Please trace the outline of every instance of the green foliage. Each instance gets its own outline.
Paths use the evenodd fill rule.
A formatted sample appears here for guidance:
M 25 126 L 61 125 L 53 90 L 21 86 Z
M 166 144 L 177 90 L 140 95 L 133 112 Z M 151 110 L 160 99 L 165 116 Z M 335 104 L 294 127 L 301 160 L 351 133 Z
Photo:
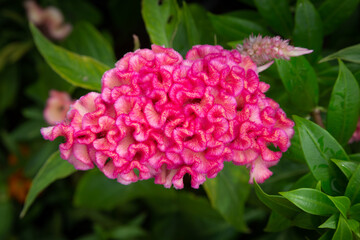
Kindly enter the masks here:
M 323 21 L 324 33 L 327 34 L 331 33 L 336 30 L 342 22 L 350 16 L 354 11 L 358 5 L 359 1 L 357 0 L 325 0 L 321 5 L 318 10 Z
M 66 39 L 63 44 L 65 48 L 78 54 L 87 56 L 91 57 L 108 66 L 112 66 L 115 64 L 115 60 L 114 51 L 112 47 L 109 43 L 101 34 L 101 33 L 96 30 L 96 28 L 89 23 L 84 21 L 76 23 L 72 32 Z
M 218 39 L 219 43 L 223 43 L 233 41 L 239 41 L 247 37 L 252 34 L 257 35 L 257 34 L 268 35 L 269 33 L 264 27 L 257 23 L 250 20 L 240 18 L 227 15 L 219 15 L 209 14 L 209 17 L 213 26 Z
M 142 1 L 142 15 L 149 35 L 152 43 L 159 45 L 163 45 L 166 47 L 171 47 L 173 46 L 172 42 L 175 35 L 178 23 L 178 13 L 177 9 L 178 7 L 175 1 L 172 0 L 168 1 L 148 0 L 146 1 Z
M 353 134 L 356 128 L 357 123 L 359 118 L 360 100 L 359 86 L 356 80 L 353 76 L 350 70 L 339 60 L 340 69 L 339 70 L 339 75 L 334 86 L 331 96 L 328 108 L 327 119 L 327 128 L 329 132 L 340 144 L 345 145 Z
M 352 204 L 354 204 L 360 202 L 360 166 L 359 164 L 357 168 L 350 179 L 348 184 L 346 188 L 345 195 L 346 196 L 350 199 Z
M 316 74 L 313 68 L 310 64 L 305 57 L 296 57 L 298 58 L 293 58 L 289 61 L 281 60 L 276 60 L 276 62 L 280 77 L 282 81 L 287 92 L 289 93 L 291 102 L 299 109 L 305 111 L 309 111 L 314 108 L 317 104 L 319 99 L 319 95 L 318 84 Z
M 277 213 L 282 215 L 287 218 L 291 219 L 295 217 L 299 211 L 299 209 L 293 204 L 285 198 L 281 196 L 275 195 L 269 195 L 264 192 L 263 191 L 257 183 L 255 183 L 255 190 L 258 197 L 263 203 Z
M 314 62 L 317 58 L 321 52 L 322 44 L 323 40 L 322 25 L 322 21 L 316 9 L 309 0 L 299 0 L 297 2 L 295 14 L 295 25 L 293 35 L 294 41 L 294 45 L 314 50 L 314 52 L 310 55 L 306 57 L 310 58 Z
M 325 192 L 330 193 L 341 193 L 341 186 L 342 176 L 336 171 L 337 169 L 332 164 L 330 159 L 333 158 L 344 160 L 349 160 L 347 154 L 341 146 L 328 132 L 312 122 L 296 116 L 294 118 L 298 132 L 299 130 L 301 144 L 305 158 L 311 172 L 316 180 L 321 181 L 321 185 Z
M 83 56 L 79 55 L 57 46 L 53 44 L 49 41 L 38 31 L 34 25 L 30 25 L 30 28 L 34 37 L 35 43 L 37 47 L 47 62 L 52 68 L 56 72 L 63 78 L 73 85 L 81 87 L 92 90 L 96 90 L 100 91 L 101 85 L 99 80 L 104 72 L 110 68 L 104 64 L 99 62 L 91 57 Z
M 351 179 L 350 178 L 355 171 L 355 170 L 358 165 L 358 163 L 354 161 L 342 161 L 344 160 L 331 159 L 343 173 L 347 178 L 347 179 Z
M 61 158 L 59 152 L 55 152 L 45 163 L 42 167 L 37 174 L 34 179 L 26 200 L 25 204 L 21 212 L 20 217 L 24 217 L 29 208 L 39 193 L 56 180 L 64 178 L 75 172 L 74 167 L 69 163 Z
M 144 187 L 144 183 L 137 183 L 134 185 L 123 185 L 119 184 L 115 181 L 104 177 L 103 173 L 96 171 L 91 171 L 86 173 L 78 184 L 74 197 L 74 205 L 79 206 L 90 208 L 109 210 L 114 208 L 114 207 L 125 203 L 139 196 L 139 194 L 145 194 L 143 191 L 153 192 L 156 190 L 161 190 L 161 188 L 156 188 L 157 186 L 150 183 L 146 182 Z M 142 187 L 142 191 L 139 191 L 139 187 Z M 153 188 L 150 190 L 145 190 L 148 188 Z
M 338 51 L 320 60 L 320 62 L 324 62 L 336 59 L 338 59 L 338 58 L 343 60 L 352 62 L 356 63 L 360 63 L 360 44 L 356 44 L 358 45 L 351 46 Z
M 339 143 L 325 130 L 310 121 L 295 116 L 296 127 L 299 132 L 300 140 L 304 155 L 312 175 L 316 179 L 321 183 L 320 187 L 305 188 L 301 188 L 301 185 L 310 186 L 312 181 L 310 175 L 306 175 L 294 185 L 294 190 L 284 192 L 280 192 L 281 196 L 273 195 L 271 196 L 263 192 L 257 184 L 255 188 L 257 195 L 262 202 L 274 211 L 269 220 L 266 231 L 280 231 L 291 226 L 295 226 L 307 229 L 315 229 L 319 228 L 332 229 L 325 232 L 320 239 L 352 239 L 359 234 L 359 224 L 358 219 L 360 198 L 359 197 L 359 181 L 360 177 L 359 173 L 360 165 L 358 161 L 350 159 Z M 282 196 L 306 213 L 294 213 L 290 215 L 284 213 L 289 211 L 279 205 L 279 201 L 273 201 Z M 283 226 L 277 225 L 276 220 L 284 224 Z M 324 221 L 321 216 L 329 217 Z M 341 186 L 345 184 L 345 188 Z
M 343 216 L 340 216 L 336 231 L 335 232 L 333 238 L 335 240 L 349 239 L 349 240 L 353 239 L 352 234 L 352 232 L 348 224 L 344 218 Z
M 290 36 L 292 31 L 294 22 L 292 18 L 289 5 L 287 0 L 255 0 L 255 5 L 259 12 L 269 25 L 276 33 L 286 37 Z
M 249 231 L 244 220 L 244 211 L 245 203 L 249 194 L 250 188 L 248 182 L 248 178 L 247 169 L 243 167 L 239 167 L 235 168 L 226 164 L 226 167 L 220 172 L 216 178 L 207 180 L 204 186 L 211 203 L 213 207 L 219 211 L 226 220 L 230 223 L 238 230 L 242 232 L 249 232 Z M 225 195 L 228 195 L 229 197 L 224 198 Z
M 331 200 L 329 200 L 327 196 L 322 192 L 315 189 L 300 188 L 300 189 L 279 193 L 283 196 L 305 212 L 315 215 L 326 216 L 330 215 L 336 212 L 336 209 L 334 205 Z
M 218 0 L 207 2 L 164 0 L 121 1 L 111 0 L 105 3 L 81 0 L 71 1 L 38 1 L 45 8 L 50 2 L 64 13 L 65 21 L 73 26 L 72 33 L 63 40 L 51 41 L 42 27 L 27 24 L 22 2 L 3 0 L 0 21 L 2 32 L 0 46 L 0 239 L 215 239 L 360 239 L 360 146 L 358 142 L 348 143 L 357 126 L 360 106 L 359 82 L 360 70 L 359 0 L 296 0 L 262 0 L 225 2 Z M 271 85 L 266 95 L 275 100 L 296 123 L 290 147 L 277 166 L 272 167 L 273 176 L 261 185 L 248 183 L 249 175 L 246 167 L 229 164 L 213 179 L 208 179 L 198 190 L 186 188 L 182 190 L 166 189 L 150 180 L 124 185 L 107 178 L 97 169 L 75 174 L 73 166 L 61 159 L 57 149 L 62 140 L 47 142 L 41 139 L 40 128 L 45 126 L 43 112 L 50 89 L 69 92 L 74 99 L 91 91 L 100 91 L 102 74 L 114 65 L 117 59 L 134 48 L 132 33 L 139 37 L 142 49 L 154 44 L 173 48 L 184 56 L 194 44 L 219 44 L 226 48 L 234 48 L 250 35 L 281 36 L 295 46 L 315 50 L 311 54 L 286 60 L 276 60 L 273 66 L 259 74 L 259 79 Z M 21 202 L 21 196 L 25 196 L 26 182 L 33 178 L 25 203 Z

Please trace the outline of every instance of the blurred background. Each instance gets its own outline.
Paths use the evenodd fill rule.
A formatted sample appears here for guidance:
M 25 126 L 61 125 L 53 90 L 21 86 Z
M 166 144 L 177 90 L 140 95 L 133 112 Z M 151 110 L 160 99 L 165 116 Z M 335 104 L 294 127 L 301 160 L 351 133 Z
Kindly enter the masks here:
M 195 190 L 189 188 L 179 191 L 165 189 L 161 186 L 154 186 L 151 180 L 126 187 L 107 179 L 98 171 L 78 172 L 67 178 L 56 181 L 40 194 L 25 216 L 20 219 L 20 214 L 33 179 L 48 157 L 57 150 L 60 141 L 49 142 L 42 139 L 39 129 L 47 125 L 43 117 L 43 110 L 51 89 L 69 92 L 74 99 L 84 95 L 88 91 L 71 85 L 54 72 L 44 60 L 33 42 L 24 1 L 16 0 L 0 0 L 0 171 L 0 239 L 76 239 L 80 240 L 101 239 L 201 239 L 305 239 L 303 234 L 311 236 L 308 230 L 293 229 L 279 233 L 264 233 L 269 212 L 258 200 L 248 185 L 244 185 L 248 197 L 245 206 L 244 217 L 247 227 L 240 232 L 227 222 L 212 208 L 203 188 Z M 64 23 L 72 25 L 72 32 L 61 39 L 50 39 L 56 44 L 75 52 L 83 53 L 80 46 L 86 43 L 86 36 L 79 33 L 87 26 L 95 30 L 111 45 L 116 59 L 120 59 L 126 52 L 133 51 L 137 43 L 132 35 L 137 35 L 141 48 L 150 48 L 150 40 L 142 17 L 140 0 L 125 1 L 111 0 L 39 0 L 35 2 L 42 8 L 53 6 L 59 9 L 64 17 Z M 277 30 L 268 25 L 267 21 L 260 16 L 254 1 L 240 0 L 185 1 L 193 9 L 201 9 L 217 16 L 228 16 L 245 19 L 262 26 L 269 35 L 279 35 Z M 325 34 L 321 44 L 322 52 L 319 57 L 343 48 L 360 42 L 360 18 L 358 4 L 357 7 L 330 34 Z M 279 175 L 262 186 L 269 192 L 287 190 L 292 179 L 296 179 L 307 171 L 305 164 L 294 161 L 289 157 L 273 171 L 281 172 L 282 167 L 294 174 L 289 176 Z M 202 43 L 219 43 L 228 48 L 239 42 L 241 34 L 236 31 L 236 24 L 223 25 L 229 28 L 217 27 L 213 20 L 214 33 L 209 30 Z M 327 103 L 338 69 L 321 73 L 321 65 L 317 69 L 323 94 L 319 100 Z M 275 83 L 269 93 L 275 100 L 283 89 L 281 82 L 273 80 L 278 76 L 272 67 L 268 74 L 264 74 L 264 80 Z M 288 3 L 292 12 L 291 20 L 295 12 L 296 1 L 289 0 Z M 285 108 L 291 112 L 292 106 L 285 107 L 289 99 L 281 98 Z M 292 32 L 281 35 L 294 41 Z M 316 6 L 320 6 L 324 1 L 311 1 Z M 183 52 L 189 47 L 178 45 L 184 49 L 175 49 Z M 241 181 L 247 183 L 248 174 Z M 353 66 L 353 70 L 358 73 L 358 67 Z

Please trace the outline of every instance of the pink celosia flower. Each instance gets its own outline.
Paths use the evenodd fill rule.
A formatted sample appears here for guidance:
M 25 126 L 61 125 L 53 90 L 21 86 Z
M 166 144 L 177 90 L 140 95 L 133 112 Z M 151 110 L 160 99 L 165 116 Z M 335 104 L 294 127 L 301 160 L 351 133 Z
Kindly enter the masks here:
M 247 39 L 244 40 L 242 46 L 240 43 L 237 47 L 237 49 L 243 56 L 250 56 L 253 61 L 259 66 L 269 62 L 265 67 L 269 67 L 271 64 L 273 59 L 284 59 L 288 60 L 292 57 L 311 53 L 314 50 L 309 50 L 305 48 L 296 47 L 289 45 L 289 40 L 283 40 L 278 36 L 272 38 L 267 36 L 263 38 L 260 34 L 256 37 L 252 35 Z
M 53 140 L 59 136 L 64 136 L 66 141 L 60 147 L 61 156 L 73 164 L 78 169 L 89 169 L 95 164 L 106 176 L 125 184 L 154 177 L 156 183 L 168 187 L 183 188 L 183 176 L 188 173 L 191 177 L 191 186 L 196 189 L 208 178 L 214 178 L 223 167 L 224 161 L 231 161 L 237 165 L 245 165 L 250 168 L 250 183 L 254 180 L 261 183 L 273 174 L 268 168 L 276 164 L 290 145 L 294 124 L 279 107 L 276 102 L 266 97 L 264 93 L 268 90 L 269 85 L 258 80 L 257 67 L 250 57 L 241 55 L 237 50 L 225 50 L 220 46 L 201 45 L 195 46 L 188 52 L 185 59 L 173 49 L 153 45 L 151 49 L 142 49 L 127 54 L 116 63 L 115 67 L 103 74 L 101 94 L 91 93 L 81 98 L 72 105 L 65 121 L 53 127 L 41 129 L 45 139 Z M 271 145 L 279 150 L 273 151 Z
M 349 143 L 357 142 L 360 141 L 360 118 L 359 118 L 356 129 L 349 141 Z
M 29 21 L 39 27 L 45 35 L 52 39 L 59 40 L 63 39 L 71 33 L 72 27 L 70 24 L 65 24 L 63 15 L 59 9 L 51 6 L 44 9 L 39 6 L 36 2 L 31 0 L 27 0 L 24 4 L 27 14 Z
M 51 125 L 54 125 L 60 123 L 65 120 L 66 115 L 72 103 L 72 100 L 69 94 L 65 92 L 60 92 L 55 90 L 51 90 L 50 92 L 50 96 L 47 101 L 45 110 L 44 111 L 44 117 L 47 123 Z

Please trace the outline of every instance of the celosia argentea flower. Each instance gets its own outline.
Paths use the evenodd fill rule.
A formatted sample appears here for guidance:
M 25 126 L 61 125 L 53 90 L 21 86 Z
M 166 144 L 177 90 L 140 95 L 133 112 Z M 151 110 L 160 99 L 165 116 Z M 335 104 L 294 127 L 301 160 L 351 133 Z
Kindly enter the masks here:
M 268 168 L 276 164 L 290 145 L 290 140 L 293 135 L 293 123 L 275 101 L 264 96 L 270 85 L 259 81 L 257 67 L 249 56 L 243 56 L 236 50 L 225 50 L 220 46 L 201 45 L 195 46 L 188 52 L 185 59 L 173 49 L 153 45 L 151 49 L 141 49 L 127 54 L 116 63 L 115 67 L 103 74 L 101 94 L 92 92 L 82 97 L 72 105 L 66 119 L 62 123 L 40 130 L 45 139 L 53 140 L 59 136 L 65 137 L 66 141 L 60 145 L 61 157 L 74 165 L 76 169 L 84 170 L 92 168 L 96 165 L 108 178 L 117 179 L 119 183 L 127 184 L 144 179 L 155 178 L 155 183 L 162 184 L 169 189 L 173 184 L 176 189 L 183 188 L 183 178 L 185 174 L 191 175 L 191 187 L 198 188 L 207 178 L 213 178 L 222 170 L 224 161 L 231 161 L 237 165 L 246 165 L 250 170 L 250 183 L 254 179 L 260 183 L 272 175 Z M 271 145 L 278 150 L 273 151 Z

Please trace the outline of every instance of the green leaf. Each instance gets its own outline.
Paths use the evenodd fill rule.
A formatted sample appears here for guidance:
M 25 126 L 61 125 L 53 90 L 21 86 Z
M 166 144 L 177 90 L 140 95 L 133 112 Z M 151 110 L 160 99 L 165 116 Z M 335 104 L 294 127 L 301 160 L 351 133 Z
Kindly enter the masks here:
M 360 96 L 358 83 L 352 74 L 342 61 L 339 60 L 340 69 L 339 70 L 339 74 L 332 92 L 331 97 L 328 108 L 327 117 L 327 129 L 338 142 L 343 145 L 347 144 L 349 140 L 353 134 L 356 128 L 358 120 L 359 115 L 360 101 Z
M 326 216 L 331 215 L 337 212 L 337 210 L 335 206 L 332 202 L 327 196 L 327 195 L 315 189 L 301 188 L 303 189 L 298 189 L 286 192 L 281 192 L 279 193 L 295 205 L 304 211 L 311 214 L 315 215 Z
M 347 222 L 352 232 L 359 238 L 360 238 L 360 223 L 357 221 L 353 219 L 346 219 Z
M 266 22 L 256 10 L 243 9 L 239 9 L 237 10 L 236 10 L 224 13 L 224 15 L 226 15 L 236 17 L 253 21 L 258 23 L 261 25 L 265 25 Z
M 354 205 L 350 208 L 349 213 L 349 217 L 358 221 L 360 221 L 360 203 L 358 203 Z
M 291 189 L 306 188 L 315 188 L 317 184 L 317 183 L 312 173 L 310 173 L 312 172 L 308 173 L 302 177 L 297 181 L 294 184 Z
M 24 117 L 31 120 L 42 120 L 44 119 L 43 114 L 43 109 L 38 107 L 30 107 L 26 108 L 23 108 L 21 112 Z
M 33 178 L 44 164 L 49 157 L 56 151 L 59 149 L 59 144 L 61 144 L 62 140 L 63 139 L 59 138 L 52 141 L 47 141 L 38 148 L 40 149 L 36 149 L 34 154 L 32 154 L 28 161 L 27 160 L 24 169 L 24 173 L 25 175 Z
M 127 240 L 128 239 L 132 239 L 137 238 L 144 237 L 147 235 L 145 231 L 140 227 L 139 226 L 125 225 L 126 226 L 121 226 L 117 227 L 106 233 L 106 237 L 112 239 L 116 239 L 120 240 L 123 239 Z
M 151 202 L 152 213 L 149 220 L 146 222 L 150 224 L 149 230 L 150 228 L 152 231 L 151 239 L 163 240 L 176 239 L 207 239 L 212 240 L 235 239 L 238 234 L 232 226 L 222 218 L 218 211 L 212 208 L 207 198 L 196 196 L 188 192 L 179 191 L 170 199 L 164 199 L 164 201 L 158 198 Z M 156 214 L 156 218 L 150 218 Z M 145 200 L 149 203 L 148 199 Z
M 324 223 L 317 227 L 319 228 L 323 228 L 336 229 L 338 221 L 339 221 L 339 214 L 333 214 L 332 216 L 327 219 Z
M 172 40 L 176 34 L 178 22 L 177 7 L 176 1 L 172 0 L 142 0 L 142 16 L 145 23 L 146 29 L 150 37 L 151 42 L 158 45 L 165 45 L 165 47 L 172 47 Z
M 331 240 L 334 234 L 334 230 L 329 230 L 325 232 L 318 240 Z
M 356 9 L 359 2 L 359 0 L 325 0 L 321 5 L 318 10 L 321 17 L 323 21 L 324 33 L 328 34 L 336 30 L 338 26 L 352 14 Z
M 291 219 L 295 217 L 300 211 L 297 207 L 285 198 L 281 196 L 273 195 L 269 195 L 264 192 L 263 191 L 257 183 L 255 181 L 254 186 L 254 187 L 256 194 L 260 201 L 274 211 L 289 219 Z
M 360 44 L 356 44 L 358 45 L 351 46 L 338 51 L 320 60 L 320 63 L 328 61 L 337 59 L 339 58 L 343 60 L 352 62 L 360 64 Z
M 339 143 L 325 130 L 316 124 L 308 120 L 295 116 L 294 115 L 295 124 L 299 131 L 301 144 L 305 158 L 310 170 L 314 176 L 316 180 L 321 181 L 323 189 L 327 193 L 340 193 L 342 190 L 342 178 L 341 173 L 337 173 L 336 167 L 332 166 L 330 159 L 333 158 L 349 161 L 349 159 L 346 153 Z
M 255 0 L 255 4 L 259 12 L 266 21 L 275 32 L 286 37 L 288 37 L 291 35 L 293 27 L 293 20 L 287 0 Z
M 169 199 L 175 192 L 171 189 L 166 189 L 160 185 L 156 185 L 150 181 L 141 181 L 128 185 L 123 185 L 112 179 L 108 179 L 103 173 L 96 169 L 95 169 L 84 174 L 77 186 L 74 196 L 74 204 L 77 206 L 105 210 L 110 210 L 133 199 L 141 197 L 149 197 Z
M 305 163 L 305 159 L 301 146 L 299 133 L 297 128 L 294 128 L 294 134 L 291 140 L 291 145 L 289 149 L 284 153 L 283 152 L 283 157 L 294 161 L 299 162 Z
M 333 202 L 336 207 L 345 218 L 347 215 L 347 213 L 350 208 L 350 203 L 351 205 L 349 198 L 345 196 L 338 196 L 334 197 L 332 196 L 328 196 L 329 199 Z
M 341 193 L 342 189 L 341 184 L 343 180 L 341 174 L 336 172 L 338 169 L 332 165 L 330 159 L 333 158 L 349 161 L 347 154 L 338 142 L 325 130 L 316 124 L 310 121 L 294 115 L 295 124 L 299 131 L 301 144 L 305 158 L 310 170 L 317 181 L 321 181 L 323 190 L 328 194 L 335 193 Z
M 97 5 L 85 0 L 77 0 L 75 1 L 59 1 L 55 4 L 59 4 L 59 8 L 69 17 L 69 22 L 74 23 L 81 21 L 87 21 L 96 26 L 101 23 L 102 23 L 102 13 L 101 10 L 103 9 L 96 6 Z
M 266 232 L 280 232 L 285 230 L 291 226 L 292 225 L 291 221 L 280 214 L 274 211 L 272 211 L 270 217 L 264 230 Z
M 78 54 L 88 56 L 93 58 L 109 66 L 113 66 L 115 63 L 115 58 L 114 51 L 112 47 L 109 43 L 94 26 L 87 22 L 82 21 L 77 23 L 69 36 L 65 39 L 64 46 L 69 50 L 77 53 Z
M 32 41 L 27 41 L 23 42 L 11 42 L 5 46 L 0 49 L 0 71 L 2 71 L 7 65 L 15 63 L 29 51 L 33 46 L 33 45 Z
M 30 29 L 32 33 L 35 43 L 38 49 L 47 62 L 55 72 L 59 74 L 63 78 L 70 83 L 76 86 L 92 90 L 101 90 L 101 79 L 104 72 L 110 68 L 105 65 L 90 57 L 84 56 L 79 55 L 62 48 L 53 44 L 43 36 L 40 32 L 34 25 L 30 24 Z
M 74 205 L 79 206 L 90 208 L 109 210 L 113 208 L 117 205 L 121 205 L 137 196 L 137 194 L 133 185 L 123 185 L 113 180 L 106 178 L 103 173 L 97 170 L 92 170 L 83 175 L 77 186 L 74 197 Z
M 209 17 L 208 15 L 208 11 L 201 6 L 202 5 L 194 4 L 188 4 L 188 9 L 192 16 L 194 20 L 195 25 L 199 35 L 201 44 L 214 44 L 215 33 Z
M 242 232 L 247 232 L 249 231 L 244 220 L 244 209 L 246 200 L 248 195 L 250 191 L 250 186 L 248 183 L 248 170 L 244 167 L 237 167 L 231 166 L 226 164 L 223 170 L 218 174 L 216 178 L 210 179 L 207 180 L 204 185 L 207 194 L 213 207 L 219 211 L 222 216 L 238 230 Z
M 318 181 L 315 187 L 315 189 L 321 191 L 322 190 L 321 185 L 321 181 Z
M 50 90 L 55 89 L 59 91 L 63 91 L 68 92 L 70 95 L 76 87 L 73 86 L 61 77 L 55 72 L 54 73 L 53 69 L 40 57 L 36 59 L 36 71 L 38 75 L 37 80 L 32 84 L 26 88 L 26 95 L 33 100 L 35 100 L 41 107 L 45 103 L 49 96 Z M 43 116 L 40 118 L 43 119 Z M 51 79 L 51 81 L 48 80 Z
M 344 174 L 347 178 L 348 179 L 350 179 L 359 164 L 358 162 L 352 161 L 346 161 L 334 159 L 331 159 L 331 161 L 335 163 L 337 166 Z
M 61 158 L 59 152 L 56 152 L 52 155 L 51 155 L 39 171 L 35 177 L 33 181 L 25 202 L 24 206 L 21 212 L 20 217 L 24 217 L 29 208 L 34 201 L 38 194 L 55 181 L 66 177 L 70 175 L 77 170 L 68 162 L 62 159 Z
M 39 130 L 39 129 L 45 125 L 44 120 L 29 120 L 17 126 L 18 127 L 12 131 L 11 135 L 12 139 L 16 141 L 30 141 L 37 138 L 41 138 L 41 134 Z
M 353 239 L 352 233 L 350 228 L 346 220 L 343 216 L 340 216 L 336 231 L 335 232 L 333 238 L 333 240 L 349 240 Z
M 208 15 L 211 21 L 218 39 L 220 43 L 241 40 L 248 37 L 252 34 L 256 35 L 259 34 L 265 35 L 269 35 L 269 32 L 264 27 L 257 23 L 249 20 L 243 19 L 236 17 L 225 15 L 215 15 L 209 13 Z
M 354 154 L 350 154 L 349 157 L 352 161 L 359 163 L 360 163 L 360 153 L 356 153 Z
M 305 212 L 302 212 L 297 215 L 292 222 L 293 225 L 298 227 L 300 228 L 312 230 L 316 230 L 321 222 L 321 217 L 314 215 L 309 214 Z
M 286 90 L 290 95 L 290 99 L 293 104 L 298 108 L 304 111 L 310 111 L 317 105 L 319 97 L 319 92 L 316 74 L 313 68 L 303 55 L 299 57 L 293 58 L 289 61 L 283 60 L 276 60 L 276 63 L 280 77 L 283 83 Z
M 345 195 L 346 196 L 349 198 L 352 204 L 355 204 L 360 202 L 360 165 L 358 165 L 358 166 L 350 179 L 348 184 L 346 188 Z
M 323 39 L 322 28 L 322 22 L 320 16 L 315 8 L 309 0 L 298 0 L 297 2 L 295 14 L 295 24 L 293 36 L 295 46 L 303 47 L 314 50 L 312 54 L 307 57 L 314 61 L 320 53 L 322 46 Z
M 306 164 L 294 162 L 285 158 L 272 168 L 273 174 L 273 176 L 264 183 L 262 185 L 263 190 L 267 192 L 277 193 L 277 192 L 290 189 L 290 187 L 292 187 L 294 181 L 298 180 L 298 179 L 306 173 L 309 172 L 308 168 Z
M 184 18 L 186 29 L 188 39 L 190 46 L 200 44 L 200 35 L 195 23 L 195 19 L 194 19 L 190 10 L 185 1 L 184 0 L 182 10 Z

